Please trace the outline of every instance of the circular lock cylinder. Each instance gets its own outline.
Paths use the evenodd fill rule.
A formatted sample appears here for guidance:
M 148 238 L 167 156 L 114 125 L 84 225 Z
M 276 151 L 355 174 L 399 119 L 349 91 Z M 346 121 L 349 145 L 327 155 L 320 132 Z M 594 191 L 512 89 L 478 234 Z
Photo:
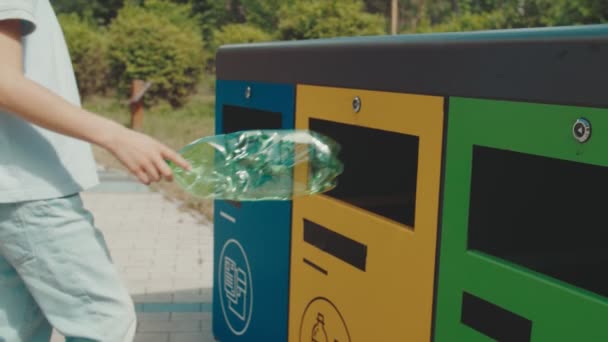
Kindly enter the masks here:
M 573 136 L 578 142 L 583 143 L 587 142 L 591 136 L 591 123 L 587 119 L 583 118 L 578 118 L 575 122 L 572 127 L 572 132 Z

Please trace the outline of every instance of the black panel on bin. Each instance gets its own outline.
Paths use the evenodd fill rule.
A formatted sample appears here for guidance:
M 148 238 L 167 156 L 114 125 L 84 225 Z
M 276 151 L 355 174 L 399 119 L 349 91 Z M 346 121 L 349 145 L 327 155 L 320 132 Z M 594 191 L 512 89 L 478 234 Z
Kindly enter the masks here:
M 473 160 L 468 239 L 468 247 L 509 261 L 601 295 L 608 297 L 608 252 L 606 243 L 608 239 L 606 196 L 608 192 L 608 168 L 586 164 L 485 147 L 475 146 L 473 152 Z
M 317 119 L 310 119 L 309 125 L 310 129 L 331 137 L 339 143 L 342 148 L 339 155 L 344 164 L 344 173 L 339 176 L 337 187 L 325 194 L 332 197 L 414 228 L 415 222 L 415 210 L 418 160 L 419 138 L 415 136 Z
M 282 116 L 280 112 L 264 111 L 250 108 L 226 105 L 223 105 L 223 122 L 222 133 L 229 133 L 246 130 L 263 129 L 280 129 L 282 126 Z
M 525 318 L 468 293 L 463 292 L 462 305 L 461 322 L 477 331 L 498 341 L 503 342 L 523 342 L 530 341 L 531 336 L 532 322 Z
M 367 246 L 363 244 L 308 220 L 304 219 L 304 223 L 303 240 L 308 243 L 333 256 L 363 271 L 366 271 L 367 251 Z

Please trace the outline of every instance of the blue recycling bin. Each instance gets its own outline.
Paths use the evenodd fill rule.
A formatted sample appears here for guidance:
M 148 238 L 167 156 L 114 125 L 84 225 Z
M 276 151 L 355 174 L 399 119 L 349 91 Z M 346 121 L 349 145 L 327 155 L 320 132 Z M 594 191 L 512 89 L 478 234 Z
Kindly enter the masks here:
M 291 229 L 291 201 L 233 202 L 217 200 L 214 206 L 214 276 L 213 303 L 213 335 L 220 341 L 287 341 L 288 315 L 289 264 Z M 265 129 L 294 128 L 295 87 L 291 85 L 258 83 L 254 82 L 218 80 L 216 84 L 216 134 L 255 129 Z

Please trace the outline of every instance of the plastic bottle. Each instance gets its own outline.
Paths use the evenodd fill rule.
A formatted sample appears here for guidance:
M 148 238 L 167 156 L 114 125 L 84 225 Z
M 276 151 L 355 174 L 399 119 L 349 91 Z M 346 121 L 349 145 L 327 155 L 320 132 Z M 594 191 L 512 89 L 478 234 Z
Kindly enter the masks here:
M 192 165 L 192 171 L 186 171 L 169 162 L 173 170 L 176 182 L 188 192 L 197 197 L 241 201 L 280 200 L 289 200 L 297 196 L 317 194 L 325 192 L 337 186 L 337 176 L 343 172 L 343 164 L 337 157 L 340 147 L 335 141 L 318 133 L 307 130 L 250 130 L 205 137 L 195 141 L 178 151 Z M 294 177 L 294 169 L 303 167 L 307 172 L 309 177 Z

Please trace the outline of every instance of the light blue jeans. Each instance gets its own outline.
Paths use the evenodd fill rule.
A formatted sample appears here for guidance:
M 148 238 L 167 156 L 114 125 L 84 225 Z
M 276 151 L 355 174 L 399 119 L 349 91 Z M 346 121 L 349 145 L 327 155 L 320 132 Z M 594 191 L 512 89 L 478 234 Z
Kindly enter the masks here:
M 133 303 L 126 288 L 122 284 L 111 260 L 102 233 L 94 227 L 92 215 L 84 208 L 79 194 L 62 198 L 11 204 L 0 204 L 0 342 L 30 342 L 49 341 L 53 326 L 66 337 L 66 341 L 92 341 L 115 342 L 132 341 L 135 331 L 136 321 Z

